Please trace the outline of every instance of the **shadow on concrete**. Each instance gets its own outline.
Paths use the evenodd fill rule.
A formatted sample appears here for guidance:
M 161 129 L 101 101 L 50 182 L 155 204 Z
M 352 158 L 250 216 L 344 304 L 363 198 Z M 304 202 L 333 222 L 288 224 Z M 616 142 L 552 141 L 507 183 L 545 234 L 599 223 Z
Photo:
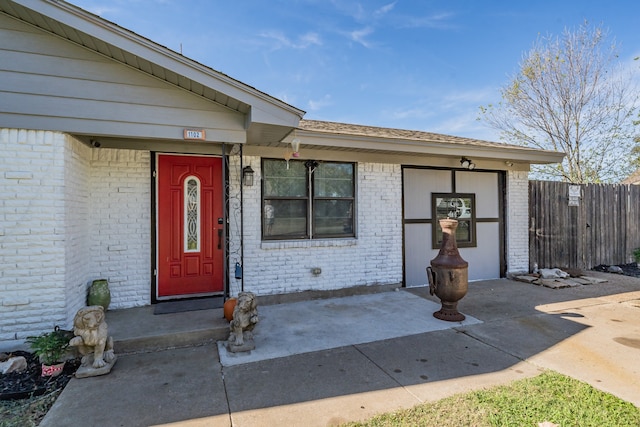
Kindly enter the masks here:
M 142 426 L 179 422 L 183 425 L 306 425 L 333 425 L 344 421 L 368 418 L 376 413 L 407 407 L 456 393 L 507 382 L 535 375 L 544 369 L 571 364 L 566 353 L 588 351 L 588 343 L 573 347 L 560 344 L 573 337 L 580 336 L 591 328 L 593 314 L 620 295 L 640 290 L 640 280 L 598 273 L 609 279 L 608 283 L 564 289 L 551 289 L 503 279 L 470 283 L 468 293 L 459 305 L 459 310 L 483 322 L 448 329 L 232 366 L 222 367 L 215 344 L 147 353 L 123 355 L 109 376 L 72 381 L 42 424 L 46 427 L 83 424 Z M 607 325 L 618 328 L 626 322 L 625 318 L 608 314 Z M 404 290 L 436 302 L 426 288 Z M 100 413 L 86 408 L 86 401 L 100 401 Z M 586 369 L 578 364 L 568 368 L 569 375 Z M 598 366 L 586 364 L 587 368 L 603 378 Z M 345 324 L 343 334 L 349 334 L 351 328 L 368 326 Z M 625 372 L 613 372 L 622 381 L 630 382 Z M 633 396 L 635 389 L 621 391 Z
M 232 412 L 324 399 L 345 395 L 452 380 L 465 381 L 465 377 L 472 377 L 510 369 L 529 357 L 553 346 L 567 338 L 582 331 L 586 326 L 567 319 L 565 313 L 551 314 L 542 313 L 534 308 L 541 304 L 586 297 L 574 289 L 553 290 L 522 283 L 503 280 L 472 283 L 468 294 L 460 304 L 461 311 L 482 321 L 483 323 L 316 352 L 238 366 L 224 367 L 225 385 Z M 435 301 L 428 293 L 427 289 L 420 288 L 409 291 Z M 344 333 L 348 335 L 350 327 L 359 327 L 365 325 L 345 325 Z M 429 396 L 421 396 L 418 400 L 428 400 Z
M 541 311 L 538 307 L 561 303 L 568 307 L 595 304 L 600 297 L 640 290 L 640 280 L 611 275 L 605 275 L 610 281 L 602 284 L 562 289 L 553 289 L 507 280 L 495 280 L 470 283 L 468 295 L 460 302 L 460 310 L 482 321 L 478 324 L 335 349 L 279 359 L 273 361 L 223 369 L 232 412 L 329 398 L 343 395 L 414 386 L 451 380 L 474 383 L 474 379 L 489 374 L 513 370 L 513 379 L 525 373 L 519 369 L 522 362 L 591 327 L 580 322 L 585 316 L 572 309 L 549 313 Z M 424 287 L 408 291 L 437 302 Z M 425 388 L 424 396 L 413 389 L 419 400 L 428 400 L 433 388 Z

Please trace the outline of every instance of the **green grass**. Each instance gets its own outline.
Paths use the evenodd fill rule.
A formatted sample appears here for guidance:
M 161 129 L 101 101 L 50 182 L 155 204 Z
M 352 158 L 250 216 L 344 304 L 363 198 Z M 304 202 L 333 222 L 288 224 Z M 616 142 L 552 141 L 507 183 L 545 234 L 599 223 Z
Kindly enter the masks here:
M 371 427 L 400 426 L 440 427 L 445 426 L 472 426 L 477 427 L 490 426 L 537 427 L 540 422 L 548 421 L 564 427 L 573 426 L 615 427 L 628 426 L 640 426 L 640 409 L 631 404 L 612 395 L 598 390 L 585 383 L 551 371 L 547 371 L 539 376 L 514 382 L 508 385 L 457 395 L 432 403 L 423 404 L 411 409 L 381 415 L 363 423 L 351 423 L 347 426 L 367 426 Z

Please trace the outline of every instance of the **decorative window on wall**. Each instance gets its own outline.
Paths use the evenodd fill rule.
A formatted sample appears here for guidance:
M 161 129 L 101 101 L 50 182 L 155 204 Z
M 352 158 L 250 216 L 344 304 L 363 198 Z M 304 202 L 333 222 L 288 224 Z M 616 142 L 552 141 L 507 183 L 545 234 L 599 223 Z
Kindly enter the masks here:
M 293 239 L 340 238 L 355 236 L 354 212 L 355 192 L 355 167 L 354 163 L 306 161 L 271 159 L 264 159 L 262 165 L 263 176 L 262 207 L 262 236 L 264 240 Z
M 458 220 L 458 225 L 456 232 L 456 239 L 458 247 L 476 247 L 476 243 L 475 210 L 476 205 L 475 200 L 475 194 L 469 193 L 432 193 L 432 211 L 435 215 L 433 223 L 433 240 L 432 244 L 434 249 L 440 248 L 443 238 L 443 234 L 439 222 L 440 219 L 448 218 Z
M 200 210 L 201 206 L 200 193 L 200 182 L 198 178 L 194 177 L 189 177 L 185 180 L 184 197 L 184 252 L 200 252 Z

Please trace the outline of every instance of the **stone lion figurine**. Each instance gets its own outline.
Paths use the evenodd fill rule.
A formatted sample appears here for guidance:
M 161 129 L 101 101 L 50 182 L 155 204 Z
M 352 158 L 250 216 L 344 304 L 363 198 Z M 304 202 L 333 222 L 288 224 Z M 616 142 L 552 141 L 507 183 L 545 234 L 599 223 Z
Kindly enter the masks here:
M 257 303 L 255 294 L 248 292 L 241 292 L 238 296 L 236 305 L 233 314 L 233 319 L 230 323 L 230 336 L 227 342 L 233 347 L 242 347 L 245 343 L 245 339 L 252 339 L 253 335 L 252 332 L 258 321 Z
M 104 307 L 95 305 L 83 308 L 78 311 L 74 319 L 74 333 L 75 337 L 70 340 L 69 345 L 77 347 L 79 352 L 82 356 L 82 367 L 102 368 L 116 359 L 113 350 L 113 341 L 112 337 L 108 336 L 108 327 L 105 321 Z

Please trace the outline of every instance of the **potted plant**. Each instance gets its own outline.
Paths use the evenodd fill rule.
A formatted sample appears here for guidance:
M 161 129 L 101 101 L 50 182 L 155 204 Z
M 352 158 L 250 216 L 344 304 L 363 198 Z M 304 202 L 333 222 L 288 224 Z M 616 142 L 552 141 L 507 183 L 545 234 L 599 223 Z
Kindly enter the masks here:
M 29 336 L 26 340 L 32 350 L 39 358 L 42 364 L 42 376 L 58 376 L 62 371 L 64 367 L 64 360 L 69 344 L 69 335 L 67 331 L 62 331 L 57 326 L 54 331 L 42 334 L 38 336 Z

